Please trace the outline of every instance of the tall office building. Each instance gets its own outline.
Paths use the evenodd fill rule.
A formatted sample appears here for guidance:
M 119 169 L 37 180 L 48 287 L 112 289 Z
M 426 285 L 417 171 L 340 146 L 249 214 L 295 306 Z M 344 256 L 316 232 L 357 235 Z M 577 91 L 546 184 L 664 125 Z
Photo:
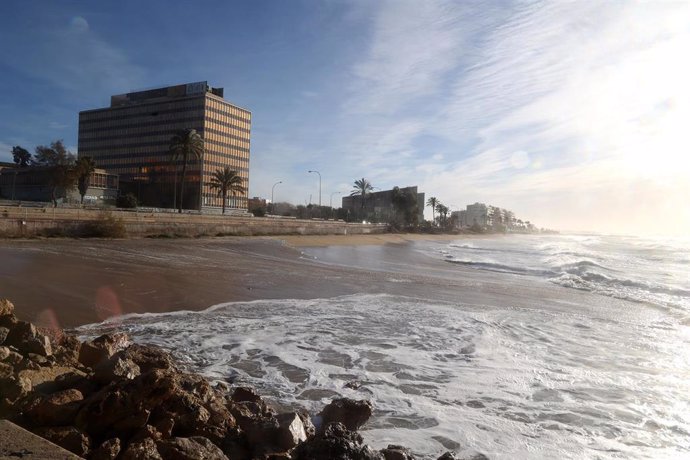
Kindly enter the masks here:
M 172 162 L 170 147 L 171 138 L 181 130 L 195 129 L 204 140 L 204 154 L 201 161 L 189 158 L 186 172 L 183 208 L 209 210 L 222 207 L 222 197 L 209 186 L 213 172 L 228 166 L 244 179 L 244 188 L 248 191 L 251 113 L 224 100 L 222 88 L 212 88 L 205 81 L 112 96 L 110 107 L 79 112 L 78 156 L 91 156 L 98 167 L 119 175 L 121 193 L 131 193 L 137 196 L 141 204 L 145 206 L 173 208 L 180 198 L 182 161 Z M 245 192 L 234 197 L 228 194 L 226 206 L 247 209 L 247 194 Z

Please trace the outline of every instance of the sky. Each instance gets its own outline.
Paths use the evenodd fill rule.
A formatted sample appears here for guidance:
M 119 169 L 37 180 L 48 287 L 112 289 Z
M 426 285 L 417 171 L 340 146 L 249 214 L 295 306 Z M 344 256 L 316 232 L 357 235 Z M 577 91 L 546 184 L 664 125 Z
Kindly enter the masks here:
M 112 94 L 198 81 L 225 88 L 225 99 L 253 113 L 249 194 L 270 199 L 273 183 L 276 200 L 302 204 L 319 201 L 319 177 L 308 169 L 321 172 L 321 203 L 338 205 L 343 194 L 349 194 L 356 179 L 366 178 L 379 190 L 415 185 L 455 211 L 477 201 L 513 210 L 519 218 L 553 229 L 638 234 L 690 234 L 690 2 L 576 1 L 321 1 L 56 1 L 3 0 L 0 11 L 0 161 L 11 161 L 11 147 L 18 144 L 30 150 L 60 138 L 76 153 L 78 111 L 108 106 Z

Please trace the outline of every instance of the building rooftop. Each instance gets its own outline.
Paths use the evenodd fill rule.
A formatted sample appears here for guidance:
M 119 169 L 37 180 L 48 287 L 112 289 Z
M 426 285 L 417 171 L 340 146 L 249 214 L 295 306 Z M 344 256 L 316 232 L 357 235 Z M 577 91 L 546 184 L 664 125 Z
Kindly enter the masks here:
M 111 107 L 116 107 L 139 104 L 144 102 L 200 95 L 206 93 L 210 93 L 223 99 L 224 88 L 214 88 L 208 85 L 207 81 L 196 82 L 183 84 L 140 91 L 111 96 Z

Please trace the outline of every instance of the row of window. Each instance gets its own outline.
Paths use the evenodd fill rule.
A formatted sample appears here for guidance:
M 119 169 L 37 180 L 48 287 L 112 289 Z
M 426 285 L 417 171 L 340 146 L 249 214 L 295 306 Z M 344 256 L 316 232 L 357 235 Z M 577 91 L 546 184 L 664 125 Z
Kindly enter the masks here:
M 79 148 L 80 150 L 98 147 L 111 147 L 115 148 L 127 145 L 133 145 L 132 143 L 128 144 L 124 144 L 124 142 L 134 140 L 140 141 L 145 138 L 151 141 L 155 140 L 160 144 L 168 147 L 171 139 L 178 130 L 174 129 L 164 129 L 166 130 L 150 131 L 133 136 L 127 136 L 123 134 L 118 134 L 94 137 L 80 137 L 79 142 Z M 235 131 L 227 132 L 212 128 L 208 128 L 205 130 L 201 129 L 199 132 L 205 140 L 212 140 L 214 143 L 222 140 L 229 140 L 231 145 L 249 149 L 249 137 Z M 119 130 L 110 130 L 109 134 L 117 132 Z
M 233 105 L 226 101 L 214 99 L 213 97 L 208 97 L 206 100 L 206 106 L 214 110 L 217 110 L 230 113 L 232 116 L 240 118 L 251 122 L 251 112 Z
M 204 112 L 204 103 L 203 99 L 197 98 L 196 99 L 180 100 L 165 102 L 157 102 L 132 106 L 125 106 L 112 108 L 106 108 L 80 112 L 79 116 L 80 122 L 88 124 L 106 121 L 112 121 L 150 116 L 158 116 L 171 113 L 190 112 Z
M 160 140 L 134 142 L 127 144 L 120 142 L 103 142 L 79 143 L 79 151 L 81 155 L 86 155 L 95 156 L 96 152 L 106 150 L 109 152 L 115 152 L 109 156 L 115 157 L 140 152 L 149 152 L 153 149 L 163 152 L 169 155 L 168 151 L 169 141 L 162 137 Z M 226 139 L 230 142 L 223 142 L 212 139 L 205 139 L 206 150 L 210 150 L 214 147 L 226 148 L 234 151 L 246 153 L 248 158 L 250 148 L 238 145 L 247 143 L 232 139 Z

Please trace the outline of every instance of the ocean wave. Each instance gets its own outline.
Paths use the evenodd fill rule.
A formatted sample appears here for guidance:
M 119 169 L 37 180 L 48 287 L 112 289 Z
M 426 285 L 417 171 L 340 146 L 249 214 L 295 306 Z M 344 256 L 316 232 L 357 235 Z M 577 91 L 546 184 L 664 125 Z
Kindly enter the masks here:
M 506 273 L 523 274 L 542 276 L 548 276 L 556 274 L 551 270 L 547 270 L 533 269 L 502 264 L 490 262 L 483 262 L 467 260 L 451 259 L 446 258 L 445 261 L 453 264 L 469 266 L 475 268 Z

